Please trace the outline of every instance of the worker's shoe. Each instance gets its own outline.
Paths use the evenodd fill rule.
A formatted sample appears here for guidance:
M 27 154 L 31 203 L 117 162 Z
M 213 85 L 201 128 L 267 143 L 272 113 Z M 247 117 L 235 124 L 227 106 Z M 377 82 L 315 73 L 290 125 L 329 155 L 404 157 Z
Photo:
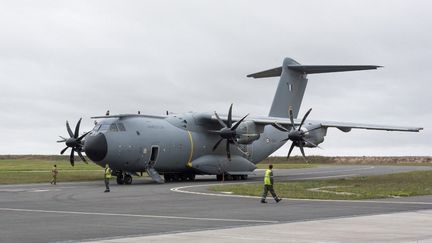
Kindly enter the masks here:
M 265 200 L 261 200 L 261 203 L 267 203 L 267 201 Z
M 107 189 L 103 192 L 107 193 L 105 192 L 111 192 L 109 191 L 111 190 Z
M 276 200 L 275 198 L 276 203 L 279 203 L 282 199 L 281 198 L 277 198 Z

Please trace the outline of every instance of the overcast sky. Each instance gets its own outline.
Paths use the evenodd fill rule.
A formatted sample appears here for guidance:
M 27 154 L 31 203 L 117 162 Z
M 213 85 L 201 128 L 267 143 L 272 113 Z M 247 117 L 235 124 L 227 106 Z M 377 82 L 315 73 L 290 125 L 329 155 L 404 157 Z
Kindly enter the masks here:
M 66 136 L 65 119 L 74 125 L 79 118 L 83 117 L 82 131 L 91 129 L 93 124 L 90 116 L 103 115 L 108 108 L 112 113 L 134 113 L 138 110 L 147 114 L 163 114 L 167 110 L 174 112 L 201 111 L 226 113 L 232 101 L 235 115 L 267 115 L 279 78 L 247 79 L 247 74 L 280 66 L 284 57 L 290 57 L 303 64 L 372 64 L 386 66 L 378 71 L 369 71 L 310 75 L 300 114 L 313 107 L 310 119 L 425 127 L 421 133 L 407 133 L 360 130 L 344 133 L 336 129 L 329 129 L 322 149 L 307 149 L 306 154 L 328 155 L 432 155 L 431 95 L 432 89 L 432 3 L 428 1 L 349 1 L 345 0 L 335 1 L 201 1 L 57 1 L 0 1 L 0 154 L 57 154 L 65 146 L 55 143 L 59 135 Z M 285 146 L 275 153 L 284 156 L 289 146 Z

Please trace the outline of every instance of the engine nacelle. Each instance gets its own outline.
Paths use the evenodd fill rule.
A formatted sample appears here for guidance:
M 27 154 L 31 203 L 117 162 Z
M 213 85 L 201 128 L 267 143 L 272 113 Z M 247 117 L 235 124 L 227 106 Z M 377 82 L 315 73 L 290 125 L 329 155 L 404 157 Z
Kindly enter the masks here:
M 316 125 L 310 126 L 312 125 L 307 125 L 302 128 L 303 131 L 309 131 L 311 132 L 307 132 L 305 136 L 305 139 L 311 142 L 316 145 L 317 145 L 323 142 L 327 132 L 327 128 L 322 128 L 324 127 L 318 128 L 321 125 Z M 304 146 L 305 147 L 315 147 L 315 146 L 311 144 L 306 142 Z
M 250 144 L 254 141 L 259 139 L 260 138 L 260 134 L 240 134 L 238 138 L 237 137 L 237 142 L 240 144 Z
M 250 144 L 256 140 L 260 139 L 260 133 L 264 132 L 263 131 L 263 127 L 258 126 L 252 121 L 245 121 L 240 124 L 240 125 L 237 130 L 237 142 L 240 144 Z

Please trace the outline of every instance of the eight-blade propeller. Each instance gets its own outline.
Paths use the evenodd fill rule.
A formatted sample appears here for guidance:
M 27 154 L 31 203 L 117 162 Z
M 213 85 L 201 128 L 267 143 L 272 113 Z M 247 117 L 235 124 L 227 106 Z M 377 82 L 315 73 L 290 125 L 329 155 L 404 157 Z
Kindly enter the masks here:
M 83 148 L 82 140 L 89 132 L 86 133 L 78 137 L 79 133 L 79 129 L 82 118 L 81 117 L 76 125 L 74 133 L 72 131 L 69 125 L 68 121 L 66 121 L 66 126 L 68 133 L 70 137 L 66 139 L 65 137 L 59 136 L 62 139 L 56 142 L 60 143 L 65 142 L 66 146 L 59 154 L 63 154 L 70 146 L 71 150 L 70 157 L 70 162 L 73 167 L 74 165 L 74 152 L 77 152 L 82 161 L 87 162 L 81 152 L 82 152 L 82 146 Z
M 301 130 L 302 127 L 306 119 L 312 110 L 312 108 L 307 111 L 307 112 L 304 116 L 298 128 L 296 128 L 293 117 L 293 112 L 290 108 L 289 112 L 291 123 L 291 130 L 289 130 L 279 124 L 275 123 L 274 125 L 280 130 L 288 132 L 288 137 L 281 141 L 286 141 L 291 140 L 292 142 L 287 156 L 287 160 L 289 158 L 294 146 L 298 146 L 302 154 L 303 157 L 307 163 L 307 160 L 304 151 L 304 145 L 306 145 L 306 143 L 313 145 L 314 147 L 318 147 L 319 146 L 315 144 L 305 138 L 307 133 L 308 133 L 313 130 L 317 129 L 320 127 L 307 131 L 305 131 Z
M 219 134 L 221 137 L 216 143 L 213 147 L 213 151 L 216 150 L 220 143 L 224 140 L 226 140 L 226 152 L 228 160 L 231 161 L 230 143 L 231 144 L 235 144 L 236 147 L 240 152 L 245 153 L 240 147 L 240 146 L 237 141 L 237 134 L 236 130 L 244 119 L 249 115 L 250 114 L 248 114 L 238 121 L 233 125 L 232 122 L 232 108 L 233 104 L 231 104 L 228 115 L 227 119 L 227 123 L 226 123 L 220 118 L 216 112 L 215 113 L 216 118 L 223 128 L 219 131 L 215 131 L 215 133 Z

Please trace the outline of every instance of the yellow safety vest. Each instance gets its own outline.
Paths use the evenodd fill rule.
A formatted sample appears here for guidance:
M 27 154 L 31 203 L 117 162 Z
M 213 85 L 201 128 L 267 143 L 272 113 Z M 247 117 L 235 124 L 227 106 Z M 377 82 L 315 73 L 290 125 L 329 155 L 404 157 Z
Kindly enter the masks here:
M 105 168 L 105 178 L 107 179 L 111 179 L 111 173 L 110 168 Z
M 271 170 L 269 169 L 268 168 L 265 172 L 264 180 L 264 184 L 267 185 L 271 185 L 271 177 L 270 179 Z

